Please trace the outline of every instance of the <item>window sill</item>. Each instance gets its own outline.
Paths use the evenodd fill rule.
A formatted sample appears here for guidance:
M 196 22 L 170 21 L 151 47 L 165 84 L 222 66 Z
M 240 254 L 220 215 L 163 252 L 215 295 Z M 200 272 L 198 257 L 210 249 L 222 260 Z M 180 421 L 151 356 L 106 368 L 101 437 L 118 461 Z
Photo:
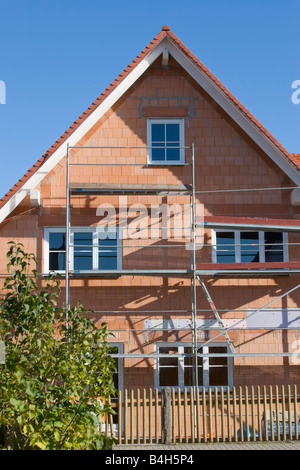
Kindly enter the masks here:
M 164 166 L 187 166 L 187 164 L 186 163 L 181 161 L 179 162 L 174 162 L 170 161 L 166 162 L 162 161 L 163 162 L 149 162 L 151 161 L 147 162 L 147 166 L 151 166 L 151 167 L 155 166 L 159 167 Z

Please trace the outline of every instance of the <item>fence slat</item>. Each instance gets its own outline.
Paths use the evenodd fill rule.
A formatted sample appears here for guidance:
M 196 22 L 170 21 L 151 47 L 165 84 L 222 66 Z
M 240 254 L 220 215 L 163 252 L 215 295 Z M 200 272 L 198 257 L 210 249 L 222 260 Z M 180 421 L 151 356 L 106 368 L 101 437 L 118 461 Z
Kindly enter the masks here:
M 234 431 L 234 441 L 236 442 L 238 441 L 237 434 L 237 415 L 236 411 L 237 407 L 236 400 L 236 389 L 237 388 L 233 387 L 233 413 Z
M 196 426 L 197 438 L 197 442 L 200 443 L 201 441 L 201 435 L 200 426 L 200 402 L 199 389 L 197 386 L 196 393 Z
M 282 387 L 282 414 L 283 432 L 283 440 L 286 440 L 286 432 L 285 417 L 286 413 L 285 394 L 285 388 L 283 384 Z
M 272 390 L 272 386 L 270 386 L 269 389 L 269 403 L 270 417 L 271 435 L 270 433 L 271 441 L 274 441 L 274 428 L 273 411 L 273 407 Z
M 215 434 L 216 442 L 219 442 L 219 433 L 218 416 L 218 390 L 215 386 L 214 393 L 215 401 L 214 399 L 215 405 Z
M 277 432 L 276 435 L 277 441 L 280 441 L 280 433 L 279 431 L 280 427 L 279 410 L 279 394 L 278 387 L 276 384 L 275 389 L 275 409 L 276 427 Z
M 124 443 L 127 444 L 128 442 L 127 425 L 128 427 L 128 391 L 126 388 L 124 391 Z
M 255 401 L 254 386 L 252 386 L 251 389 L 251 417 L 252 433 L 252 437 L 253 441 L 256 441 L 256 429 L 255 410 Z
M 298 386 L 294 385 L 294 409 L 295 427 L 295 438 L 297 441 L 299 437 L 298 432 L 298 417 L 297 400 L 297 387 Z
M 249 426 L 249 403 L 248 392 L 248 388 L 249 387 L 245 386 L 245 417 L 246 435 L 246 440 L 248 443 L 250 439 Z
M 188 442 L 188 431 L 187 414 L 187 388 L 184 388 L 184 424 L 185 438 L 185 442 Z
M 258 386 L 257 389 L 257 405 L 258 423 L 258 431 L 259 437 L 258 435 L 259 441 L 262 441 L 262 430 L 261 413 L 261 393 L 260 386 Z
M 240 385 L 239 390 L 239 412 L 240 430 L 240 441 L 242 442 L 244 441 L 243 424 L 244 426 L 243 419 L 243 401 L 242 388 Z
M 292 425 L 291 408 L 291 388 L 289 384 L 288 387 L 288 422 L 289 434 L 289 438 L 291 441 L 293 437 L 292 432 Z
M 141 430 L 140 421 L 140 389 L 137 389 L 137 393 L 136 410 L 136 422 L 137 434 L 136 432 L 137 438 L 137 442 L 139 445 L 140 441 L 140 428 Z
M 231 429 L 231 400 L 230 391 L 230 387 L 227 387 L 227 417 L 228 435 L 228 442 L 232 442 Z
M 191 432 L 191 442 L 194 443 L 195 441 L 195 429 L 194 425 L 195 421 L 195 417 L 194 400 L 194 390 L 191 386 L 190 391 L 190 414 Z
M 143 413 L 143 442 L 145 445 L 147 441 L 146 424 L 146 417 L 147 401 L 146 394 L 146 390 L 144 387 L 143 392 L 143 401 L 142 405 Z
M 175 390 L 176 389 L 172 388 L 171 393 L 171 397 L 172 415 L 172 442 L 175 443 L 176 441 L 176 433 L 175 435 L 176 429 L 176 422 L 175 418 L 176 404 L 175 399 L 176 401 L 175 394 Z
M 149 443 L 152 444 L 152 398 L 152 388 L 150 388 L 149 391 L 149 411 L 148 415 L 149 425 Z
M 131 390 L 130 411 L 131 411 L 130 416 L 130 440 L 133 445 L 134 443 L 134 392 L 135 391 Z
M 225 433 L 224 410 L 224 390 L 222 386 L 220 391 L 221 397 L 221 438 L 224 443 L 225 441 Z
M 157 443 L 159 442 L 158 437 L 158 390 L 156 387 L 155 392 L 155 443 Z
M 212 392 L 210 387 L 208 390 L 208 400 L 209 418 L 209 438 L 210 442 L 213 442 L 213 416 L 212 397 Z
M 183 442 L 182 441 L 182 437 L 181 422 L 181 391 L 178 387 L 177 394 L 178 412 L 178 431 L 179 443 Z
M 206 444 L 207 440 L 207 405 L 206 407 L 207 402 L 206 395 L 206 391 L 205 387 L 203 387 L 202 392 L 202 406 L 203 424 L 203 435 L 204 441 Z
M 266 390 L 266 386 L 264 386 L 263 389 L 263 401 L 264 415 L 265 435 L 265 440 L 268 441 L 269 439 L 268 427 L 267 410 L 267 403 Z

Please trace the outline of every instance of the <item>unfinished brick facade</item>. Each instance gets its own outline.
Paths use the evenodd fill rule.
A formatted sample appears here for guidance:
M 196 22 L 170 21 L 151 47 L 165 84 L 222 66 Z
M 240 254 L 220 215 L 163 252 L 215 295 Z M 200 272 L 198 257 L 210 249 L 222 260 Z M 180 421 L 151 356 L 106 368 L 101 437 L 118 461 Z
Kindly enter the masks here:
M 283 226 L 299 219 L 299 209 L 290 203 L 291 190 L 285 189 L 296 186 L 295 181 L 222 107 L 170 52 L 166 63 L 160 53 L 146 69 L 81 137 L 73 141 L 72 146 L 88 148 L 70 148 L 70 163 L 86 163 L 70 166 L 69 182 L 79 185 L 107 184 L 150 186 L 192 185 L 192 162 L 190 149 L 185 149 L 185 165 L 147 165 L 147 119 L 184 119 L 184 147 L 194 146 L 196 204 L 204 208 L 204 221 L 210 217 L 234 217 L 241 222 L 245 218 L 281 221 Z M 150 357 L 159 345 L 169 348 L 193 344 L 193 331 L 178 327 L 191 318 L 191 275 L 151 274 L 152 270 L 191 270 L 191 251 L 185 248 L 186 239 L 175 237 L 171 228 L 168 239 L 145 237 L 122 237 L 122 269 L 127 271 L 127 275 L 84 275 L 70 273 L 70 304 L 80 299 L 86 308 L 94 309 L 97 322 L 107 321 L 113 335 L 112 342 L 122 346 L 118 353 L 142 355 L 138 357 L 123 357 L 119 359 L 119 386 L 129 388 L 167 385 L 159 377 L 159 359 Z M 299 382 L 297 360 L 284 354 L 296 352 L 299 330 L 287 322 L 281 329 L 261 325 L 230 330 L 229 335 L 237 353 L 244 355 L 232 358 L 226 357 L 228 385 L 282 384 Z M 29 192 L 3 220 L 1 226 L 1 273 L 5 273 L 7 242 L 13 240 L 24 243 L 25 249 L 36 254 L 39 260 L 38 272 L 45 275 L 45 258 L 50 257 L 45 245 L 45 230 L 53 228 L 64 230 L 66 225 L 66 140 L 73 135 L 74 129 L 58 145 L 65 155 L 31 188 L 40 190 L 41 202 L 37 208 L 32 205 Z M 299 284 L 300 274 L 286 270 L 277 275 L 268 274 L 250 275 L 250 271 L 234 275 L 202 275 L 211 296 L 224 322 L 246 318 L 248 312 L 262 307 Z M 109 204 L 117 209 L 116 226 L 120 225 L 120 212 L 123 206 L 129 208 L 128 223 L 140 214 L 138 204 L 148 209 L 149 221 L 153 205 L 167 204 L 171 207 L 186 207 L 191 201 L 190 194 L 135 194 L 123 192 L 125 194 L 76 194 L 71 197 L 71 228 L 97 227 L 101 218 L 96 210 L 100 205 Z M 200 267 L 212 265 L 212 228 L 205 228 L 201 238 L 202 248 L 196 251 L 196 261 Z M 274 303 L 274 309 L 294 312 L 299 306 L 299 291 L 297 290 Z M 201 288 L 197 286 L 197 320 L 215 318 Z M 298 262 L 300 237 L 296 231 L 288 234 L 288 262 Z M 221 330 L 203 328 L 198 329 L 197 340 L 199 346 Z M 166 29 L 155 39 L 152 53 L 165 37 L 179 48 L 183 46 Z M 172 320 L 174 329 L 158 327 L 154 320 Z M 3 201 L 2 207 L 7 207 L 13 195 L 22 188 L 22 182 Z M 209 344 L 228 347 L 223 334 Z M 129 270 L 149 270 L 142 274 L 128 273 Z M 280 190 L 257 191 L 258 188 L 285 188 Z M 175 365 L 163 361 L 167 374 L 172 372 L 167 368 Z M 295 174 L 299 171 L 291 157 L 291 165 Z M 188 362 L 184 362 L 182 376 L 183 381 Z M 141 63 L 145 58 L 143 53 L 136 63 Z M 234 193 L 234 189 L 251 189 Z M 120 83 L 131 73 L 129 69 Z M 111 89 L 118 89 L 118 81 Z M 45 279 L 40 275 L 41 286 Z

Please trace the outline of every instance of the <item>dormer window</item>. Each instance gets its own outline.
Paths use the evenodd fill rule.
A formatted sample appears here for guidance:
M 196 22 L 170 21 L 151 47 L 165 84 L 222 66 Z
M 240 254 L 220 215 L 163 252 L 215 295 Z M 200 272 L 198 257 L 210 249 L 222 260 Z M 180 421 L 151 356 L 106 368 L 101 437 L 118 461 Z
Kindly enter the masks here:
M 157 165 L 180 165 L 185 163 L 184 147 L 184 119 L 148 119 L 147 124 L 147 135 L 148 157 L 148 164 Z

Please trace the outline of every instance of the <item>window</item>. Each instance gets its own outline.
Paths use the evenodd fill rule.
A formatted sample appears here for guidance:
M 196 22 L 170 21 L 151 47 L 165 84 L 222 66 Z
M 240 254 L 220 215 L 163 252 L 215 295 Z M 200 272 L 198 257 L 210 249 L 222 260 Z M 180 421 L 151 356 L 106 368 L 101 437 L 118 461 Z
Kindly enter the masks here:
M 165 165 L 184 164 L 184 119 L 167 119 L 163 120 L 153 119 L 148 119 L 147 124 L 147 146 L 149 147 L 148 152 L 148 164 Z
M 169 355 L 166 357 L 158 357 L 156 365 L 155 386 L 159 388 L 167 386 L 180 388 L 193 386 L 194 380 L 194 357 L 177 357 L 177 354 L 193 354 L 191 344 L 187 343 L 157 343 L 156 348 L 157 354 Z M 232 362 L 230 358 L 217 356 L 215 357 L 198 357 L 198 387 L 202 386 L 206 387 L 213 386 L 232 386 Z M 208 354 L 227 354 L 227 345 L 219 343 L 213 345 L 205 346 L 199 349 L 199 353 Z
M 281 262 L 288 261 L 288 238 L 287 233 L 277 232 L 245 231 L 216 230 L 212 232 L 212 242 L 213 246 L 212 253 L 212 257 L 213 263 L 231 263 L 272 262 Z
M 100 231 L 95 228 L 83 228 L 72 228 L 70 232 L 70 245 L 69 249 L 70 257 L 70 270 L 79 271 L 117 270 L 122 269 L 122 261 L 121 232 L 118 227 L 115 230 L 107 232 Z M 44 272 L 46 273 L 50 271 L 63 272 L 66 266 L 66 232 L 64 228 L 47 228 L 45 231 L 45 251 Z

